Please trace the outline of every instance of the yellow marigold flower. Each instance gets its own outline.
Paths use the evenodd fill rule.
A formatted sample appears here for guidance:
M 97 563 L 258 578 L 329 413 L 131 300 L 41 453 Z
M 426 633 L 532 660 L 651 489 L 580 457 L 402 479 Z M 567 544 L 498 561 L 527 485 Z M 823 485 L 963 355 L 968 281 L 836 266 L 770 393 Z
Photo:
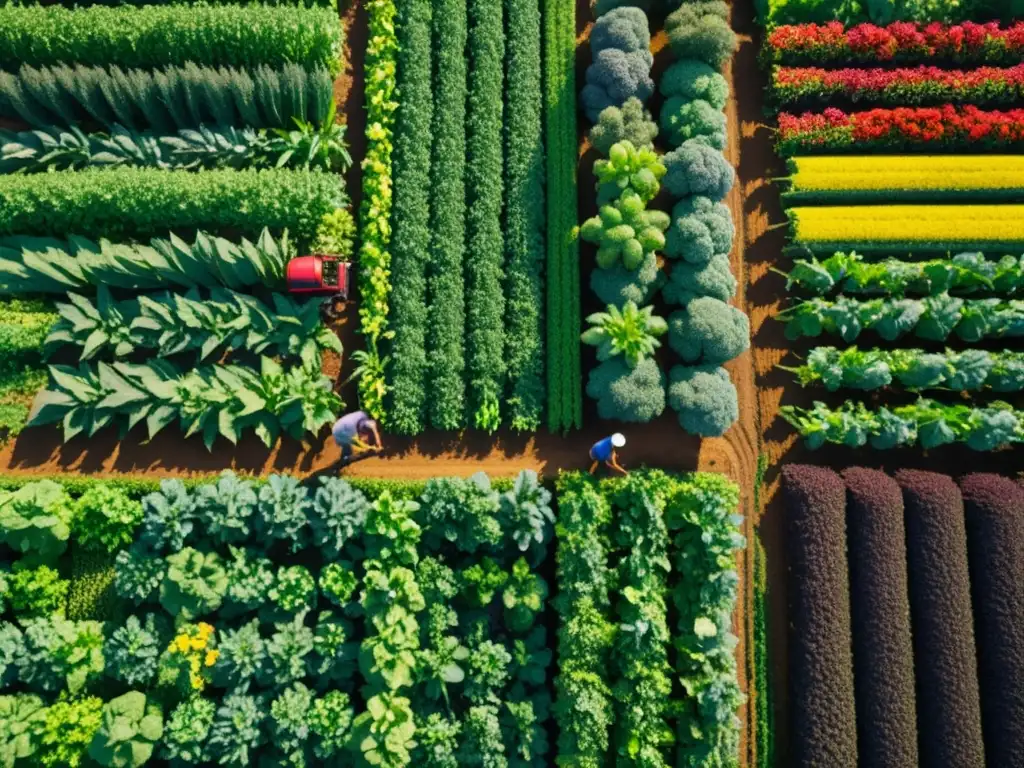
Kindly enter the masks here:
M 190 645 L 192 650 L 200 650 L 204 648 L 206 644 L 206 639 L 201 637 L 191 638 Z
M 219 651 L 215 650 L 207 651 L 205 658 L 205 666 L 209 667 L 214 665 L 219 657 Z
M 200 660 L 197 656 L 191 656 L 190 659 L 190 668 L 193 672 L 198 673 L 201 667 Z
M 190 674 L 190 683 L 191 687 L 195 690 L 200 690 L 204 687 L 205 681 L 198 675 L 194 674 Z
M 175 639 L 173 644 L 179 652 L 186 653 L 189 649 L 190 645 L 190 641 L 187 635 L 179 635 Z

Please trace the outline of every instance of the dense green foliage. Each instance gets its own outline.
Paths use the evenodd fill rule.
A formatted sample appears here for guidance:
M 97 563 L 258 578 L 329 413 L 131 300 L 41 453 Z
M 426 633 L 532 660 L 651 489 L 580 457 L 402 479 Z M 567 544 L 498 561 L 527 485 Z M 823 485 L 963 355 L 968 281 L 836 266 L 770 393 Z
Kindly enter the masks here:
M 589 374 L 586 389 L 587 395 L 597 402 L 598 416 L 603 419 L 613 419 L 631 422 L 647 422 L 661 414 L 665 406 L 665 376 L 654 359 L 648 358 L 631 368 L 623 358 L 613 358 L 593 368 Z
M 668 390 L 668 403 L 678 414 L 680 426 L 691 434 L 707 437 L 722 436 L 739 418 L 738 396 L 736 389 L 725 369 L 712 363 L 691 366 L 674 366 L 670 371 L 670 382 Z
M 296 252 L 286 233 L 276 238 L 265 228 L 254 242 L 244 238 L 236 242 L 197 231 L 194 241 L 186 241 L 172 234 L 166 238 L 154 238 L 146 245 L 134 243 L 113 243 L 107 240 L 91 241 L 79 236 L 68 241 L 20 236 L 0 238 L 0 289 L 5 293 L 62 293 L 72 290 L 85 296 L 101 285 L 132 290 L 152 290 L 170 285 L 186 288 L 223 286 L 235 291 L 260 286 L 276 288 L 283 284 L 286 263 Z
M 717 475 L 696 475 L 673 478 L 658 472 L 632 473 L 628 479 L 598 482 L 582 474 L 564 474 L 559 481 L 558 557 L 559 668 L 555 713 L 560 727 L 559 760 L 568 765 L 597 767 L 611 760 L 623 765 L 733 765 L 738 760 L 739 724 L 734 711 L 741 700 L 733 651 L 736 639 L 730 632 L 737 582 L 732 553 L 743 545 L 734 511 L 739 500 L 736 487 Z M 678 627 L 668 627 L 667 615 L 669 597 L 678 614 Z M 675 640 L 676 668 L 669 667 L 669 646 Z M 673 671 L 682 687 L 673 686 Z M 642 537 L 645 547 L 634 546 Z
M 547 353 L 548 429 L 556 433 L 582 427 L 582 380 L 579 341 L 581 315 L 580 306 L 579 245 L 574 231 L 577 225 L 576 209 L 564 201 L 577 198 L 576 170 L 577 156 L 575 56 L 576 52 L 576 3 L 572 0 L 544 0 L 544 113 L 546 158 L 547 246 Z
M 236 229 L 253 237 L 265 227 L 278 231 L 286 229 L 301 240 L 313 237 L 321 218 L 348 203 L 341 179 L 336 175 L 285 170 L 208 171 L 199 173 L 142 168 L 121 168 L 6 177 L 0 191 L 0 232 L 4 235 L 63 235 L 73 233 L 87 237 L 112 237 L 150 235 L 176 228 L 193 229 Z
M 545 400 L 544 363 L 544 267 L 545 193 L 544 138 L 542 124 L 541 18 L 539 0 L 506 0 L 507 33 L 505 102 L 506 140 L 505 175 L 505 245 L 506 249 L 505 280 L 505 353 L 508 381 L 508 421 L 515 430 L 536 431 L 541 425 Z
M 611 106 L 621 106 L 633 97 L 645 102 L 654 91 L 654 83 L 650 76 L 653 58 L 650 48 L 650 33 L 646 14 L 637 7 L 621 6 L 600 17 L 595 23 L 590 35 L 590 43 L 593 59 L 586 72 L 586 84 L 580 92 L 580 99 L 588 119 L 593 123 L 597 122 L 602 111 Z
M 668 331 L 668 325 L 664 319 L 654 314 L 654 307 L 648 306 L 641 309 L 628 300 L 621 309 L 615 306 L 609 306 L 607 311 L 590 315 L 586 320 L 592 326 L 582 334 L 581 340 L 586 344 L 597 347 L 597 359 L 602 362 L 620 355 L 632 369 L 642 360 L 652 358 L 655 352 L 661 345 L 657 338 Z
M 631 97 L 620 107 L 610 106 L 601 111 L 597 121 L 588 134 L 590 142 L 602 155 L 608 155 L 613 145 L 626 140 L 637 148 L 651 148 L 659 129 L 640 99 Z
M 431 25 L 432 3 L 428 0 L 412 0 L 402 6 L 398 21 L 397 89 L 401 97 L 396 119 L 394 158 L 394 200 L 391 219 L 393 232 L 391 261 L 392 285 L 389 325 L 394 335 L 388 381 L 391 398 L 386 417 L 388 429 L 403 434 L 415 434 L 423 429 L 426 413 L 426 378 L 428 365 L 426 352 L 427 306 L 427 262 L 430 252 L 431 143 L 425 139 L 432 131 L 431 56 Z
M 18 435 L 26 424 L 32 397 L 46 383 L 46 373 L 42 361 L 42 342 L 56 318 L 51 307 L 41 301 L 12 299 L 0 303 L 0 440 L 5 441 Z
M 123 68 L 152 68 L 164 65 L 234 66 L 238 67 L 277 66 L 293 63 L 308 69 L 323 67 L 336 74 L 341 70 L 342 27 L 333 10 L 280 6 L 219 6 L 163 5 L 107 7 L 98 6 L 74 10 L 57 5 L 35 6 L 6 5 L 0 8 L 0 68 L 81 63 L 97 66 L 117 65 Z
M 665 28 L 672 51 L 680 59 L 690 59 L 703 62 L 719 71 L 731 57 L 737 45 L 736 35 L 729 26 L 729 5 L 719 0 L 707 0 L 702 2 L 684 3 L 666 18 Z
M 360 327 L 367 349 L 355 352 L 354 358 L 359 362 L 358 383 L 361 407 L 374 418 L 383 419 L 387 383 L 384 374 L 385 363 L 378 345 L 387 334 L 390 290 L 392 178 L 392 139 L 397 107 L 396 78 L 398 42 L 395 30 L 396 7 L 393 0 L 367 0 L 365 6 L 368 18 L 369 36 L 365 56 L 364 73 L 365 103 L 367 115 L 366 152 L 362 165 L 362 201 L 360 211 L 360 244 L 358 280 L 360 295 L 359 307 Z
M 85 133 L 75 125 L 67 129 L 57 127 L 15 132 L 0 130 L 0 174 L 17 172 L 30 173 L 91 167 L 126 166 L 154 167 L 164 169 L 271 168 L 278 167 L 346 172 L 352 163 L 345 140 L 346 126 L 327 119 L 319 128 L 303 120 L 299 126 L 289 131 L 246 128 L 213 128 L 183 129 L 164 135 L 129 130 L 117 125 L 108 133 Z
M 0 116 L 23 121 L 36 128 L 65 127 L 96 122 L 111 130 L 119 124 L 129 129 L 166 133 L 203 126 L 247 126 L 253 128 L 292 128 L 296 117 L 319 125 L 330 113 L 333 101 L 331 73 L 326 69 L 307 70 L 293 63 L 276 69 L 264 65 L 250 71 L 228 67 L 210 68 L 191 64 L 154 70 L 110 68 L 63 64 L 58 66 L 35 68 L 23 65 L 15 72 L 0 71 Z
M 464 334 L 466 326 L 465 271 L 467 199 L 466 195 L 467 5 L 466 0 L 446 0 L 433 3 L 433 89 L 434 109 L 432 130 L 430 247 L 427 286 L 429 296 L 428 343 L 430 350 L 428 395 L 430 423 L 435 429 L 456 430 L 466 424 L 466 367 Z
M 501 423 L 500 401 L 507 371 L 505 355 L 505 281 L 502 212 L 504 198 L 503 149 L 504 16 L 502 3 L 494 0 L 469 0 L 468 85 L 466 193 L 470 202 L 467 213 L 466 282 L 466 319 L 468 404 L 474 426 L 493 433 Z

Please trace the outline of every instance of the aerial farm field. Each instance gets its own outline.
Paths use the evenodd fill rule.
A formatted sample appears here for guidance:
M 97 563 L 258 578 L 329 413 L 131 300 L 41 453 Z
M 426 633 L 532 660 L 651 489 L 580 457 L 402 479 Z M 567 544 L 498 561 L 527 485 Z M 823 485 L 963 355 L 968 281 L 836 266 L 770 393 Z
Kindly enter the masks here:
M 1024 9 L 1005 0 L 347 0 L 88 2 L 0 5 L 0 767 L 255 766 L 765 768 L 771 766 L 1024 767 L 1024 487 L 1019 483 L 1024 429 L 1024 25 Z

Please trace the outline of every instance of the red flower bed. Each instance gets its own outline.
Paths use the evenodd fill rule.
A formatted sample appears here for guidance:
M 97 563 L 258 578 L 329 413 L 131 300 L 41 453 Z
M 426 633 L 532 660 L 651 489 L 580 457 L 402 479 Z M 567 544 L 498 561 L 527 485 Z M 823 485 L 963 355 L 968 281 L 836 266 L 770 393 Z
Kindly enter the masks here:
M 789 64 L 812 63 L 822 64 L 831 63 L 915 62 L 936 59 L 979 64 L 1014 64 L 1020 61 L 1024 48 L 1024 22 L 1016 22 L 1002 29 L 997 22 L 981 24 L 970 22 L 954 25 L 931 23 L 924 25 L 911 22 L 896 22 L 882 28 L 869 23 L 856 25 L 847 29 L 839 21 L 823 24 L 781 25 L 769 34 L 765 51 L 772 61 Z
M 1024 109 L 1004 110 L 983 110 L 973 106 L 959 107 L 947 104 L 940 107 L 879 109 L 849 113 L 830 107 L 818 113 L 780 114 L 777 151 L 784 156 L 802 154 L 873 150 L 888 150 L 902 152 L 925 151 L 978 151 L 1016 149 L 1024 147 Z
M 832 69 L 792 67 L 777 67 L 773 72 L 772 84 L 775 97 L 779 103 L 806 102 L 822 102 L 839 97 L 857 101 L 868 101 L 896 106 L 908 106 L 954 102 L 980 104 L 1012 104 L 1024 98 L 1024 63 L 1010 68 L 983 67 L 969 70 L 948 70 L 930 66 L 893 69 L 860 69 L 856 68 Z

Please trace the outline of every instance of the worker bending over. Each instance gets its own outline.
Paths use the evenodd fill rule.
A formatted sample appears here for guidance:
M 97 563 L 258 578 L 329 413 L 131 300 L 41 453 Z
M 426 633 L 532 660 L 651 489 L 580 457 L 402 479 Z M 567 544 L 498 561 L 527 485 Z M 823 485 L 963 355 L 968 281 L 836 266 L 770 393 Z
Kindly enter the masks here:
M 626 438 L 620 433 L 616 433 L 603 439 L 594 444 L 590 450 L 590 458 L 594 461 L 589 471 L 592 475 L 602 462 L 611 469 L 627 475 L 629 473 L 618 463 L 616 449 L 621 448 L 626 444 Z
M 332 429 L 333 437 L 342 450 L 342 461 L 346 462 L 366 452 L 383 450 L 383 446 L 376 421 L 370 418 L 366 412 L 360 410 L 343 415 L 337 420 Z

